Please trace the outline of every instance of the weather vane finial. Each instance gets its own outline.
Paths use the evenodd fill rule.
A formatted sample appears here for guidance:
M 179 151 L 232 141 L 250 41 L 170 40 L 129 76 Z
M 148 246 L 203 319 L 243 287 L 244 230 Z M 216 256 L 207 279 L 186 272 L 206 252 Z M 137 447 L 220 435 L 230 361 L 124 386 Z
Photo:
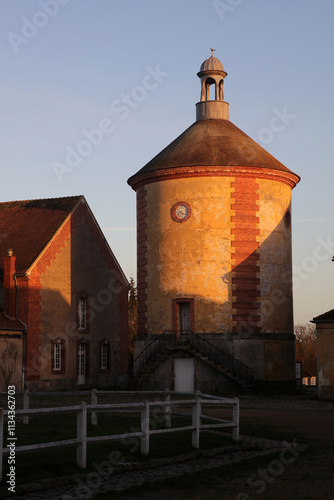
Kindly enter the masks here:
M 217 50 L 215 49 L 210 48 L 210 49 L 212 52 L 212 58 L 213 56 L 213 52 Z

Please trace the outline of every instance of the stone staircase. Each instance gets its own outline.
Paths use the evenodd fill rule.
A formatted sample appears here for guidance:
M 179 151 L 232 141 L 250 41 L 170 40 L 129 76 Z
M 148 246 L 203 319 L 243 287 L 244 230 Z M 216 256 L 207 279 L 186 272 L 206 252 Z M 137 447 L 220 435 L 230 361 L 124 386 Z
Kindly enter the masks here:
M 256 375 L 253 370 L 224 351 L 208 341 L 199 334 L 191 332 L 183 332 L 167 331 L 162 334 L 157 336 L 139 355 L 133 362 L 130 368 L 131 387 L 135 389 L 140 389 L 143 383 L 158 366 L 170 355 L 172 351 L 183 350 L 189 352 L 192 356 L 197 357 L 234 382 L 242 389 L 248 389 L 252 387 L 256 381 Z

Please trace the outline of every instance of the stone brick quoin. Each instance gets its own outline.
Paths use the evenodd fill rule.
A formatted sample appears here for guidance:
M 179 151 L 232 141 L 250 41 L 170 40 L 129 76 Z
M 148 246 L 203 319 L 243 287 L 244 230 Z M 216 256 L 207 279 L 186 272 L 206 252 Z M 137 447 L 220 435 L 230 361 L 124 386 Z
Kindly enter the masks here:
M 146 199 L 147 198 L 143 197 L 137 201 L 137 210 L 139 210 L 146 207 L 147 201 L 146 203 Z
M 260 298 L 260 290 L 257 288 L 249 290 L 243 289 L 243 288 L 239 290 L 238 291 L 238 297 L 234 296 L 232 296 L 232 301 L 233 305 L 234 303 L 239 301 L 245 303 L 249 300 L 253 299 L 253 298 L 257 299 Z
M 31 275 L 27 292 L 27 308 L 28 314 L 26 320 L 28 331 L 26 341 L 26 362 L 27 380 L 40 380 L 40 361 L 41 339 L 41 289 L 40 276 L 35 273 Z
M 258 322 L 261 320 L 261 316 L 255 312 L 253 311 L 255 310 L 248 308 L 250 309 L 246 309 L 239 311 L 232 315 L 233 320 L 242 319 L 240 320 L 246 321 L 253 322 Z
M 137 325 L 138 333 L 146 333 L 147 317 L 147 307 L 146 303 L 147 299 L 147 268 L 146 270 L 147 262 L 147 215 L 146 211 L 147 207 L 147 201 L 146 196 L 147 194 L 145 186 L 141 186 L 137 191 L 137 272 Z
M 254 273 L 260 272 L 260 266 L 258 265 L 252 265 L 249 263 L 243 263 L 238 266 L 238 272 L 241 273 L 245 273 L 249 272 Z
M 144 244 L 142 245 L 145 249 L 146 248 L 147 238 L 146 232 L 142 230 L 137 233 L 137 247 L 141 245 L 138 244 Z
M 234 247 L 237 251 L 239 249 L 241 250 L 243 254 L 249 255 L 253 253 L 257 250 L 259 249 L 259 243 L 255 241 L 242 241 L 236 240 L 231 242 L 232 250 Z
M 140 246 L 139 248 L 138 246 L 137 253 L 137 257 L 139 258 L 143 258 L 145 259 L 147 251 L 146 247 L 142 246 Z
M 238 250 L 234 245 L 231 250 L 236 250 L 231 254 L 232 256 L 232 262 L 236 265 L 240 265 L 240 264 L 253 266 L 258 264 L 259 262 L 260 256 L 258 252 L 258 248 L 254 249 L 256 250 L 250 254 L 247 252 L 242 252 Z M 232 242 L 235 244 L 235 241 Z
M 146 307 L 147 295 L 146 290 L 143 292 L 141 291 L 137 293 L 137 312 L 139 308 L 145 305 Z
M 138 283 L 137 288 L 138 292 L 140 290 L 145 290 L 146 292 L 146 283 L 144 281 L 140 281 L 142 282 Z
M 254 203 L 249 203 L 241 202 L 237 200 L 235 200 L 235 202 L 231 204 L 231 210 L 235 211 L 235 215 L 245 216 L 249 215 L 253 217 L 259 209 L 259 205 Z
M 259 221 L 258 212 L 259 208 L 257 203 L 259 199 L 258 189 L 259 185 L 254 177 L 236 177 L 234 181 L 231 181 L 231 210 L 235 212 L 231 214 L 231 221 L 234 227 L 231 228 L 231 245 L 232 253 L 231 257 L 232 271 L 232 284 L 233 332 L 236 333 L 245 330 L 258 331 L 257 321 L 260 321 L 260 303 L 251 299 L 251 297 L 259 298 L 260 294 L 259 288 L 260 284 L 259 271 L 259 257 L 256 253 L 260 244 L 256 241 L 259 236 L 259 232 L 258 225 Z
M 147 229 L 147 225 L 146 220 L 144 222 L 140 222 L 138 225 L 137 230 L 140 231 L 145 230 Z
M 239 228 L 244 227 L 248 227 L 251 225 L 260 223 L 259 222 L 259 217 L 246 214 L 239 214 L 239 211 L 237 211 L 238 215 L 234 216 L 231 217 L 231 222 L 233 223 L 237 223 Z
M 235 236 L 235 240 L 242 241 L 256 241 L 256 236 L 260 236 L 260 232 L 259 229 L 256 229 L 248 227 L 237 227 L 231 229 L 231 234 Z
M 240 271 L 238 268 L 237 272 L 233 271 L 232 272 L 232 283 L 236 283 L 236 279 L 243 279 L 245 278 L 256 279 L 254 278 L 259 279 L 258 276 L 258 272 L 255 270 Z
M 258 309 L 260 306 L 260 302 L 256 300 L 252 301 L 251 302 L 251 298 L 248 298 L 250 299 L 246 302 L 247 301 L 243 301 L 233 302 L 232 305 L 232 311 L 236 310 L 235 311 L 243 309 Z
M 260 285 L 260 278 L 256 278 L 255 276 L 256 276 L 254 273 L 254 277 L 250 277 L 240 276 L 236 273 L 235 277 L 232 277 L 232 285 L 238 285 L 242 287 L 246 286 L 247 285 L 251 285 L 255 287 Z

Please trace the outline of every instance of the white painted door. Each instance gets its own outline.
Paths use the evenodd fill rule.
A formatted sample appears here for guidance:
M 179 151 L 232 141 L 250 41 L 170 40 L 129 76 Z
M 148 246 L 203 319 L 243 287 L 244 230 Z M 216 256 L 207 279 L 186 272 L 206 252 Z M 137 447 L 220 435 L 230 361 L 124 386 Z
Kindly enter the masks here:
M 194 392 L 194 358 L 175 358 L 175 392 Z
M 78 385 L 84 384 L 85 382 L 85 374 L 86 354 L 86 346 L 84 343 L 80 343 L 82 344 L 79 344 L 78 353 Z
M 190 332 L 191 329 L 190 304 L 189 302 L 179 303 L 180 328 L 181 332 Z

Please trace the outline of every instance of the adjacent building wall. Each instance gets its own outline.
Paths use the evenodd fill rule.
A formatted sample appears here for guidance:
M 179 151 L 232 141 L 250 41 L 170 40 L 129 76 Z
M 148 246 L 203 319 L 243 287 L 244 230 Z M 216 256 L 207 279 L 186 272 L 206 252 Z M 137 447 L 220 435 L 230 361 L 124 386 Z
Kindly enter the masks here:
M 318 394 L 320 399 L 334 399 L 334 320 L 333 322 L 321 323 L 316 323 L 317 349 L 318 382 Z
M 29 275 L 26 299 L 28 305 L 26 321 L 28 325 L 27 346 L 27 387 L 31 389 L 37 388 L 48 389 L 73 388 L 78 384 L 78 344 L 86 343 L 86 369 L 85 386 L 103 387 L 124 386 L 127 382 L 128 354 L 128 335 L 127 314 L 128 286 L 90 214 L 87 208 L 82 204 L 66 222 L 32 269 Z M 61 342 L 65 349 L 64 353 L 65 368 L 59 375 L 52 371 L 52 343 L 56 341 Z M 78 329 L 78 297 L 87 297 L 87 325 L 84 331 Z M 109 366 L 106 370 L 101 370 L 101 343 L 107 344 L 109 353 Z M 24 308 L 22 304 L 19 309 L 23 312 Z
M 8 385 L 14 385 L 17 392 L 23 389 L 22 384 L 22 334 L 9 331 L 2 330 L 0 334 L 0 391 L 8 391 Z

